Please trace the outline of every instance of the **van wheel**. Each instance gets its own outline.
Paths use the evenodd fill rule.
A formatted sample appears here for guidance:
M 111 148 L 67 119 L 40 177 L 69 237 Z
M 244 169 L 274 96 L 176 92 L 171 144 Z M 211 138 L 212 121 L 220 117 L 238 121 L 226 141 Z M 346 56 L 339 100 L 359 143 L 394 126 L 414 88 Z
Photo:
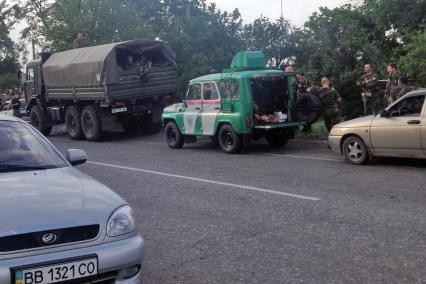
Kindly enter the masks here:
M 91 105 L 85 107 L 84 108 L 81 115 L 81 124 L 83 133 L 85 137 L 88 141 L 100 141 L 102 138 L 102 125 L 100 117 L 95 106 Z
M 286 145 L 289 139 L 289 138 L 286 132 L 281 130 L 277 131 L 272 131 L 266 134 L 265 137 L 269 145 L 273 147 L 282 147 Z
M 183 147 L 184 143 L 184 135 L 182 135 L 175 122 L 171 121 L 169 122 L 168 122 L 165 128 L 165 131 L 166 141 L 169 147 L 173 149 L 180 149 Z
M 50 135 L 52 130 L 52 126 L 47 124 L 44 120 L 44 116 L 42 112 L 38 106 L 34 105 L 31 109 L 30 114 L 30 123 L 42 133 L 43 135 L 48 136 Z
M 355 136 L 350 136 L 344 140 L 343 147 L 343 152 L 346 159 L 348 161 L 353 164 L 358 165 L 364 164 L 369 161 L 369 157 L 367 148 L 364 142 L 359 138 Z
M 308 93 L 303 93 L 297 100 L 295 108 L 296 112 L 297 119 L 305 122 L 309 125 L 315 123 L 320 117 L 322 113 L 322 106 L 321 101 L 318 96 Z
M 230 125 L 224 125 L 220 128 L 219 133 L 219 143 L 222 150 L 227 153 L 232 154 L 240 153 L 242 149 L 243 144 L 241 135 L 238 135 Z
M 76 106 L 71 106 L 66 109 L 65 115 L 65 119 L 66 129 L 70 138 L 75 140 L 79 140 L 83 138 L 84 137 L 81 125 L 81 110 Z

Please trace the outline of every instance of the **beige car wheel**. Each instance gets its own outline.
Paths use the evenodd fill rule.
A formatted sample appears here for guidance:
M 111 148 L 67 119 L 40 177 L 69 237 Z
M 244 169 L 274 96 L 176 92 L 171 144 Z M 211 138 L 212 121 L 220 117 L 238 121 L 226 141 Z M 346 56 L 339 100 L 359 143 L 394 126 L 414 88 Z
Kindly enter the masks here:
M 347 161 L 348 161 L 353 164 L 357 165 L 364 164 L 369 160 L 369 156 L 367 148 L 364 142 L 359 138 L 355 136 L 350 136 L 344 140 L 343 147 L 342 146 L 343 153 Z

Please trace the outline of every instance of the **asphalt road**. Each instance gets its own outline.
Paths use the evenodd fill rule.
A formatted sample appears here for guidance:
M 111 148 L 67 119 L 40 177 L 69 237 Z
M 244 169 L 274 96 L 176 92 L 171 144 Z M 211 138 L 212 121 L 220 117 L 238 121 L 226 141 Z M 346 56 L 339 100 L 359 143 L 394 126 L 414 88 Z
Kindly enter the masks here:
M 383 159 L 366 166 L 351 166 L 340 157 L 330 152 L 325 143 L 299 140 L 292 141 L 283 149 L 271 149 L 263 143 L 252 146 L 247 153 L 236 155 L 224 154 L 207 140 L 186 146 L 181 150 L 168 149 L 161 134 L 148 136 L 119 133 L 111 134 L 102 142 L 71 141 L 59 127 L 49 139 L 60 149 L 80 148 L 86 151 L 90 161 L 78 168 L 104 183 L 124 197 L 136 210 L 141 232 L 146 240 L 146 252 L 143 270 L 145 283 L 426 283 L 426 162 L 413 160 Z

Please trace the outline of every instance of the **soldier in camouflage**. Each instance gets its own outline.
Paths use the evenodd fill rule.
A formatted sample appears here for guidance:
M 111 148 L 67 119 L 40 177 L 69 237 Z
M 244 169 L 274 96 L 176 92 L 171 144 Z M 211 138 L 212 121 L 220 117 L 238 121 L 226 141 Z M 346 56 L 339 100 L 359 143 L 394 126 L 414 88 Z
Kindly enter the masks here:
M 311 92 L 315 94 L 320 98 L 322 105 L 323 116 L 326 128 L 329 133 L 334 125 L 341 122 L 342 112 L 342 99 L 335 88 L 330 87 L 330 83 L 328 77 L 323 77 L 321 81 L 321 88 L 316 88 L 314 87 L 310 88 Z
M 297 73 L 296 75 L 296 79 L 293 83 L 293 85 L 294 91 L 298 99 L 302 94 L 306 93 L 307 89 L 310 87 L 310 83 L 309 82 L 305 77 L 303 73 Z
M 399 77 L 398 84 L 397 88 L 395 88 L 395 99 L 397 100 L 409 92 L 415 89 L 413 86 L 409 86 L 408 83 L 408 78 L 404 76 L 400 76 L 402 77 Z
M 364 115 L 369 115 L 373 114 L 378 111 L 379 106 L 380 102 L 380 98 L 378 92 L 378 78 L 377 74 L 373 72 L 372 64 L 365 64 L 364 69 L 365 73 L 357 82 L 358 86 L 362 87 L 362 91 L 361 95 L 364 107 Z
M 392 63 L 387 66 L 387 71 L 389 75 L 389 78 L 386 86 L 385 93 L 385 98 L 387 105 L 391 104 L 396 100 L 396 96 L 397 92 L 395 89 L 397 88 L 398 84 L 399 75 L 397 71 L 397 66 Z

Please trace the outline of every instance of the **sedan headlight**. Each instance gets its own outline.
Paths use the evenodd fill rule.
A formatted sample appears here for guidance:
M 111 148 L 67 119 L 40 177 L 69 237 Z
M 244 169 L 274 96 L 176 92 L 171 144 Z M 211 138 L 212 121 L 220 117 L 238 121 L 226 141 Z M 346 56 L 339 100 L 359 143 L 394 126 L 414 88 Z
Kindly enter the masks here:
M 115 210 L 109 219 L 107 225 L 107 235 L 111 237 L 115 237 L 132 232 L 136 229 L 136 224 L 134 216 L 131 207 L 126 205 L 119 208 Z

